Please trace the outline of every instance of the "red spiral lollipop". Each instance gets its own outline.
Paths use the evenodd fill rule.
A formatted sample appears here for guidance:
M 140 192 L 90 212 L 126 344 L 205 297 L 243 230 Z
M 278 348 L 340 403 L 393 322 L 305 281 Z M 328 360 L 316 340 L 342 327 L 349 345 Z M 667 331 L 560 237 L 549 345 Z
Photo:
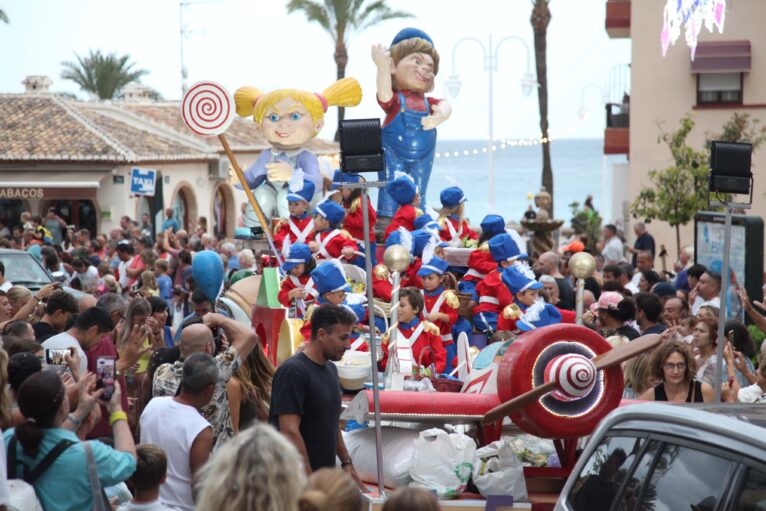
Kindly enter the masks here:
M 207 136 L 218 135 L 224 133 L 233 120 L 234 110 L 232 98 L 226 89 L 218 83 L 209 81 L 203 81 L 194 84 L 183 97 L 181 108 L 184 122 L 192 131 L 200 135 Z

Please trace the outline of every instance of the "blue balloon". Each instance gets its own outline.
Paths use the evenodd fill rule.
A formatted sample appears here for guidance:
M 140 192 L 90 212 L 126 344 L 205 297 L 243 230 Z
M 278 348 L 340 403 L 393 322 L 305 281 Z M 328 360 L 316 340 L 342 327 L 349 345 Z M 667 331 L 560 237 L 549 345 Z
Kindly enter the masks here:
M 210 301 L 215 301 L 220 293 L 224 275 L 224 268 L 222 260 L 217 252 L 210 250 L 204 250 L 195 255 L 192 262 L 192 274 L 198 287 L 202 289 L 205 294 Z

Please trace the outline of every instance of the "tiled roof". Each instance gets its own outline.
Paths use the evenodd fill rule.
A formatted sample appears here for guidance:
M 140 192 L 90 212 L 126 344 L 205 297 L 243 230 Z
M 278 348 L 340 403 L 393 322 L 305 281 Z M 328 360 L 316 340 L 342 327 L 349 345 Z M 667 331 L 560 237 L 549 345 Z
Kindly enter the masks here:
M 97 103 L 73 101 L 50 94 L 0 94 L 0 161 L 34 160 L 39 161 L 82 161 L 123 162 L 186 160 L 208 160 L 218 158 L 223 151 L 216 137 L 201 137 L 190 131 L 181 120 L 178 102 L 125 103 Z M 257 152 L 269 147 L 265 140 L 257 136 L 255 127 L 251 120 L 236 118 L 225 134 L 234 152 Z M 308 148 L 318 154 L 333 154 L 338 152 L 338 143 L 322 140 L 313 140 Z

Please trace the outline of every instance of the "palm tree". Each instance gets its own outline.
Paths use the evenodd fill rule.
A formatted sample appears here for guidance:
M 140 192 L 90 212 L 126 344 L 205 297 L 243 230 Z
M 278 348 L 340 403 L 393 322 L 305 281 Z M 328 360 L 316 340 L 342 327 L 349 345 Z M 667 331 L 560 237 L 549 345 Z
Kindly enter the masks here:
M 355 32 L 360 32 L 383 21 L 396 18 L 413 17 L 410 13 L 393 10 L 387 6 L 385 0 L 326 0 L 322 2 L 309 0 L 290 0 L 287 7 L 288 13 L 303 11 L 309 21 L 317 22 L 331 37 L 335 45 L 334 58 L 337 70 L 337 80 L 345 77 L 348 60 L 348 49 L 349 37 Z M 338 108 L 338 126 L 344 118 L 345 108 Z M 336 130 L 335 139 L 339 141 L 339 132 Z
M 99 50 L 90 50 L 88 57 L 76 56 L 78 62 L 61 62 L 64 69 L 61 74 L 61 78 L 71 80 L 78 84 L 82 90 L 95 94 L 100 99 L 113 99 L 122 88 L 129 83 L 139 81 L 140 77 L 145 75 L 149 72 L 145 70 L 133 70 L 135 63 L 129 63 L 129 55 L 119 56 L 115 53 L 105 55 Z
M 538 91 L 541 137 L 544 141 L 541 145 L 543 153 L 542 185 L 551 195 L 551 209 L 549 213 L 553 215 L 553 206 L 554 186 L 551 162 L 548 126 L 548 101 L 547 78 L 547 28 L 551 19 L 551 13 L 549 7 L 550 0 L 532 0 L 533 5 L 531 19 L 534 36 L 534 44 L 537 79 L 539 84 Z
M 9 19 L 7 15 L 4 11 L 5 10 L 0 9 L 0 21 L 1 21 L 7 24 L 9 23 Z

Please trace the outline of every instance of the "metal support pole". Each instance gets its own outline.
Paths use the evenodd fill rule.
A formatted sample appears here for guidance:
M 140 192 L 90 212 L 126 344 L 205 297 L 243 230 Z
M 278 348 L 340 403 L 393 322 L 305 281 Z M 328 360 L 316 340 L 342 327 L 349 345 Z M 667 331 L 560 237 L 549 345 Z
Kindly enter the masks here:
M 582 325 L 582 321 L 584 302 L 584 291 L 585 279 L 578 278 L 576 288 L 576 325 Z
M 370 331 L 370 352 L 372 367 L 372 378 L 374 403 L 377 470 L 379 497 L 385 497 L 382 449 L 382 433 L 380 421 L 380 407 L 378 370 L 374 315 L 374 299 L 372 281 L 372 261 L 370 247 L 370 225 L 369 221 L 367 187 L 362 185 L 361 204 L 363 215 L 363 227 L 366 279 L 366 286 L 368 302 L 368 323 Z
M 393 287 L 391 304 L 392 308 L 390 316 L 390 320 L 392 327 L 398 320 L 398 313 L 399 293 L 401 282 L 401 274 L 397 271 L 393 271 Z
M 717 357 L 715 371 L 715 402 L 721 402 L 722 379 L 723 377 L 722 371 L 724 347 L 726 342 L 725 331 L 725 324 L 727 316 L 727 302 L 730 278 L 730 271 L 729 267 L 731 238 L 732 216 L 732 208 L 727 205 L 725 217 L 724 243 L 723 264 L 721 279 L 719 321 L 718 330 Z
M 489 112 L 488 111 L 489 127 L 488 164 L 488 203 L 491 209 L 495 206 L 494 186 L 494 153 L 493 149 L 494 139 L 494 120 L 493 116 L 494 112 L 493 83 L 493 71 L 496 65 L 495 60 L 496 57 L 493 51 L 492 40 L 492 35 L 490 34 L 488 43 L 488 55 L 487 60 L 488 80 Z

